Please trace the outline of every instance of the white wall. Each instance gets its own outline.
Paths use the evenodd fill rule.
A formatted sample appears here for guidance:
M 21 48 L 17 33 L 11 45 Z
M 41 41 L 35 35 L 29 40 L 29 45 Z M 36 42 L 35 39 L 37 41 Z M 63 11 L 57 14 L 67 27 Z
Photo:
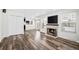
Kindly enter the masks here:
M 77 42 L 79 42 L 79 12 L 77 12 L 77 19 L 76 23 L 77 21 L 76 29 L 77 37 L 76 35 L 77 39 Z
M 58 23 L 59 22 L 58 35 L 60 37 L 61 37 L 75 41 L 77 41 L 77 36 L 76 38 L 77 34 L 78 33 L 71 32 L 67 31 L 69 32 L 65 31 L 62 31 L 62 23 L 63 19 L 62 18 L 62 14 L 66 14 L 64 12 L 60 14 L 59 13 L 58 21 L 59 19 Z M 74 13 L 72 12 L 68 12 L 69 13 Z M 75 13 L 76 13 L 76 12 L 75 11 Z M 66 12 L 66 13 L 67 13 L 67 12 Z
M 9 14 L 8 19 L 8 35 L 11 35 L 22 34 L 24 33 L 24 31 L 23 24 L 24 26 L 23 18 L 22 17 L 10 16 Z
M 0 11 L 0 40 L 2 37 L 2 33 L 1 29 L 2 25 L 2 20 L 1 9 Z
M 79 20 L 79 17 L 78 19 L 79 15 L 79 12 L 77 11 L 69 11 L 67 12 L 63 12 L 59 14 L 59 19 L 58 17 L 59 21 L 59 25 L 58 32 L 58 36 L 61 37 L 74 41 L 79 42 L 79 22 L 78 24 Z M 63 19 L 62 18 L 62 14 L 66 14 L 64 13 L 76 13 L 76 32 L 72 32 L 62 31 L 62 25 L 61 24 Z
M 58 37 L 60 37 L 74 41 L 79 42 L 79 10 L 65 10 L 61 11 L 51 13 L 53 12 L 50 13 L 52 14 L 45 15 L 46 20 L 47 18 L 46 17 L 48 17 L 49 16 L 58 15 L 58 25 L 59 23 L 58 30 Z M 62 31 L 62 24 L 61 26 L 62 20 L 62 14 L 66 14 L 67 13 L 76 13 L 76 33 L 70 32 Z
M 11 11 L 6 10 L 8 11 L 6 13 L 2 13 L 2 11 L 1 9 L 0 16 L 0 33 L 1 39 L 4 37 L 10 36 L 10 35 L 23 34 L 24 33 L 24 29 L 23 28 L 24 22 L 23 18 L 25 18 L 22 16 L 25 16 L 21 13 L 15 13 Z

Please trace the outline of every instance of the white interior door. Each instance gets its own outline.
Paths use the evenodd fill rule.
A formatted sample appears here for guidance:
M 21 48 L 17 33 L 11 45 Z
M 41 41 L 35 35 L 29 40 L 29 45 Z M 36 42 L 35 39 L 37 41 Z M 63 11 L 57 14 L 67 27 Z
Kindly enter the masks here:
M 16 25 L 17 23 L 16 27 L 17 29 L 16 34 L 24 34 L 24 22 L 23 17 L 17 17 L 16 20 Z
M 10 35 L 23 34 L 24 33 L 23 26 L 23 18 L 22 17 L 10 16 L 8 17 L 9 23 L 8 21 L 9 31 L 9 35 Z
M 36 20 L 36 24 L 34 25 L 36 25 L 36 29 L 38 29 L 38 31 L 41 27 L 41 25 L 40 20 Z

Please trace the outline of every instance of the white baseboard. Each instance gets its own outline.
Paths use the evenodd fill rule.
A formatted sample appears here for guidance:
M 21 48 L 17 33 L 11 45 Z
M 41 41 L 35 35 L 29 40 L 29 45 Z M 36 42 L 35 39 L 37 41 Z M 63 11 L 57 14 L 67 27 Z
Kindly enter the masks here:
M 54 38 L 58 38 L 58 36 L 53 36 L 48 34 L 44 34 L 46 35 Z
M 0 43 L 1 41 L 1 40 L 5 37 L 0 37 Z
M 78 42 L 79 44 L 79 41 L 75 41 Z
M 6 36 L 0 36 L 0 43 L 1 41 L 4 37 L 8 37 Z

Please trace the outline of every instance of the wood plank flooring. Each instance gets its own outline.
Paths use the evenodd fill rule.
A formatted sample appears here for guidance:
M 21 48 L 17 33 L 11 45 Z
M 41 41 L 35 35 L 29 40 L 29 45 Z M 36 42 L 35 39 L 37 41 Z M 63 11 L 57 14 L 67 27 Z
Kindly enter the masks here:
M 55 38 L 45 35 L 46 34 L 39 32 L 41 31 L 32 30 L 28 30 L 30 31 L 26 31 L 25 34 L 24 36 L 24 34 L 14 35 L 7 37 L 4 38 L 0 43 L 0 50 L 78 50 L 79 48 L 79 43 L 68 40 L 58 37 L 59 38 Z

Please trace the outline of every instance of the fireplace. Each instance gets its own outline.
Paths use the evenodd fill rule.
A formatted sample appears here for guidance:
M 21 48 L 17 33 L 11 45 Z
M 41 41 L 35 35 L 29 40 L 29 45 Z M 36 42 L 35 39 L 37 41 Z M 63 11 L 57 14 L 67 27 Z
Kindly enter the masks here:
M 56 37 L 57 35 L 57 29 L 49 28 L 47 28 L 47 34 L 51 35 Z

